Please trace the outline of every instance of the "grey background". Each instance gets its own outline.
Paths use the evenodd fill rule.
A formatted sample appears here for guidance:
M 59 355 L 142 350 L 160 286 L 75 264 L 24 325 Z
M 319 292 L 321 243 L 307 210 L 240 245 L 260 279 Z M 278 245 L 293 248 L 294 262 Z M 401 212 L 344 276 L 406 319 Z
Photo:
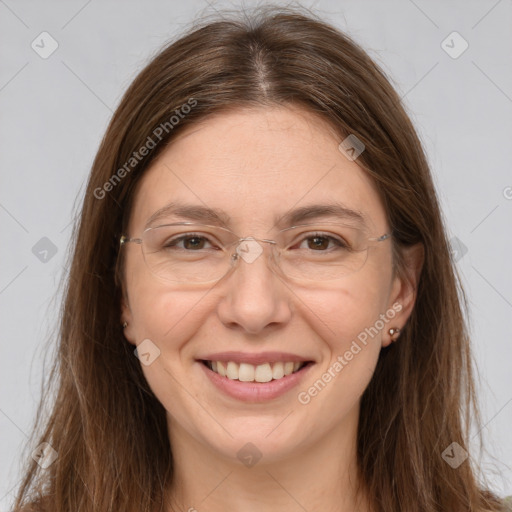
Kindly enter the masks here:
M 0 200 L 0 310 L 2 326 L 0 369 L 0 508 L 6 511 L 12 499 L 12 489 L 17 483 L 21 451 L 32 423 L 44 373 L 43 360 L 52 357 L 45 344 L 56 321 L 59 297 L 57 289 L 70 236 L 73 208 L 77 208 L 97 147 L 120 97 L 143 64 L 169 39 L 175 36 L 199 14 L 243 4 L 199 1 L 79 1 L 55 2 L 0 0 L 0 167 L 1 177 Z M 460 251 L 458 265 L 470 302 L 474 355 L 480 374 L 479 388 L 485 426 L 483 432 L 488 451 L 481 465 L 496 492 L 512 495 L 512 440 L 510 434 L 512 415 L 511 342 L 512 292 L 510 223 L 512 216 L 512 65 L 512 0 L 451 1 L 396 0 L 392 1 L 303 1 L 305 5 L 350 34 L 382 65 L 403 97 L 427 150 L 455 250 Z M 58 42 L 58 49 L 47 59 L 41 58 L 30 45 L 45 30 Z M 470 44 L 457 59 L 450 57 L 440 44 L 455 30 Z M 47 237 L 58 252 L 37 255 L 41 238 Z M 453 52 L 461 48 L 460 42 L 447 40 Z

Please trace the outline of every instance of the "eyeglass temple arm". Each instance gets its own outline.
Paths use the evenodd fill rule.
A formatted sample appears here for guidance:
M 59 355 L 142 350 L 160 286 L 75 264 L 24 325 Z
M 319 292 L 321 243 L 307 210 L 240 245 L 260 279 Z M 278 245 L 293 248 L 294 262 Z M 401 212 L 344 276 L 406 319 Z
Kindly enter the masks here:
M 119 240 L 120 246 L 121 246 L 127 243 L 131 242 L 135 243 L 140 244 L 142 243 L 142 239 L 138 238 L 130 238 L 124 235 L 122 235 Z
M 384 234 L 379 237 L 377 237 L 369 238 L 369 242 L 370 241 L 380 242 L 385 240 L 391 237 L 391 233 L 387 233 L 385 234 Z

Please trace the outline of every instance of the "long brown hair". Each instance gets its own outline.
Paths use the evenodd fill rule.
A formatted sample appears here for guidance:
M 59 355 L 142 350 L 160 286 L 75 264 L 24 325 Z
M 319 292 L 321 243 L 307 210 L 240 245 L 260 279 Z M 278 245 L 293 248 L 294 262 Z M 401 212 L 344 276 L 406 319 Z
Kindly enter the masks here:
M 359 471 L 376 511 L 446 512 L 499 510 L 499 499 L 483 487 L 476 464 L 471 457 L 454 470 L 441 455 L 454 442 L 468 452 L 470 421 L 480 421 L 475 393 L 469 341 L 464 319 L 466 303 L 448 245 L 442 216 L 425 154 L 403 104 L 384 73 L 354 41 L 307 10 L 265 6 L 248 15 L 227 16 L 193 25 L 183 37 L 165 47 L 139 74 L 122 99 L 110 123 L 93 164 L 81 212 L 75 228 L 61 321 L 57 356 L 47 384 L 56 383 L 50 413 L 38 433 L 35 426 L 31 449 L 46 441 L 59 455 L 46 470 L 29 457 L 15 504 L 15 511 L 32 502 L 35 510 L 68 511 L 152 511 L 164 509 L 165 488 L 174 472 L 164 409 L 147 384 L 131 345 L 125 341 L 120 323 L 119 235 L 125 230 L 136 183 L 169 141 L 184 129 L 214 113 L 250 106 L 297 105 L 326 119 L 342 139 L 353 133 L 366 147 L 357 162 L 372 176 L 382 197 L 393 232 L 397 269 L 401 269 L 400 249 L 421 242 L 425 250 L 415 307 L 399 341 L 382 350 L 374 375 L 362 398 L 357 442 Z M 144 157 L 139 154 L 142 145 L 150 149 Z

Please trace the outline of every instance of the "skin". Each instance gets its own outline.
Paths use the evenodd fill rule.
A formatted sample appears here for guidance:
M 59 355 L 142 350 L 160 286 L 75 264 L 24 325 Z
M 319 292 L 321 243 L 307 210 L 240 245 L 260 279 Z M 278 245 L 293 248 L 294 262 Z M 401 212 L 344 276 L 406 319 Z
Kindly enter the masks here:
M 311 285 L 284 282 L 270 271 L 263 256 L 249 264 L 241 262 L 236 270 L 216 284 L 179 288 L 160 281 L 146 268 L 139 244 L 126 244 L 125 287 L 121 322 L 126 321 L 125 337 L 133 346 L 148 338 L 162 351 L 151 365 L 140 365 L 151 388 L 167 411 L 169 436 L 175 463 L 175 480 L 169 484 L 169 494 L 177 510 L 219 511 L 238 510 L 263 512 L 276 510 L 371 511 L 363 490 L 357 494 L 356 441 L 360 399 L 373 374 L 381 348 L 391 343 L 389 327 L 404 327 L 414 305 L 415 290 L 422 262 L 421 248 L 415 246 L 403 254 L 409 270 L 402 278 L 393 273 L 391 244 L 389 240 L 371 248 L 364 268 L 340 281 Z M 180 134 L 147 171 L 137 189 L 128 231 L 130 237 L 139 237 L 149 216 L 173 200 L 222 209 L 231 217 L 230 229 L 241 235 L 272 239 L 273 217 L 297 206 L 336 200 L 364 213 L 371 225 L 373 237 L 389 232 L 385 211 L 370 177 L 353 161 L 348 160 L 338 149 L 339 139 L 322 119 L 295 107 L 237 110 L 216 115 Z M 248 403 L 225 396 L 210 383 L 196 359 L 199 354 L 228 350 L 255 352 L 271 350 L 295 353 L 317 361 L 304 382 L 281 397 L 262 403 Z M 306 406 L 297 401 L 297 392 L 307 390 L 351 345 L 361 331 L 371 326 L 397 302 L 402 309 Z M 264 455 L 253 467 L 245 467 L 236 454 L 249 441 Z

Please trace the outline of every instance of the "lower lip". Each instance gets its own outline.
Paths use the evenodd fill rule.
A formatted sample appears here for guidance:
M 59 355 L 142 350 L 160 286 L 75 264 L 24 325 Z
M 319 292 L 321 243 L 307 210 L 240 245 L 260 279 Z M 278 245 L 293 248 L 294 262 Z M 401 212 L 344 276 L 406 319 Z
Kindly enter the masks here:
M 204 364 L 204 363 L 198 362 L 210 380 L 219 390 L 231 397 L 242 401 L 251 402 L 261 402 L 274 399 L 284 394 L 299 384 L 313 365 L 313 363 L 309 363 L 300 370 L 285 377 L 264 383 L 250 382 L 244 382 L 227 378 L 222 376 L 211 370 Z

